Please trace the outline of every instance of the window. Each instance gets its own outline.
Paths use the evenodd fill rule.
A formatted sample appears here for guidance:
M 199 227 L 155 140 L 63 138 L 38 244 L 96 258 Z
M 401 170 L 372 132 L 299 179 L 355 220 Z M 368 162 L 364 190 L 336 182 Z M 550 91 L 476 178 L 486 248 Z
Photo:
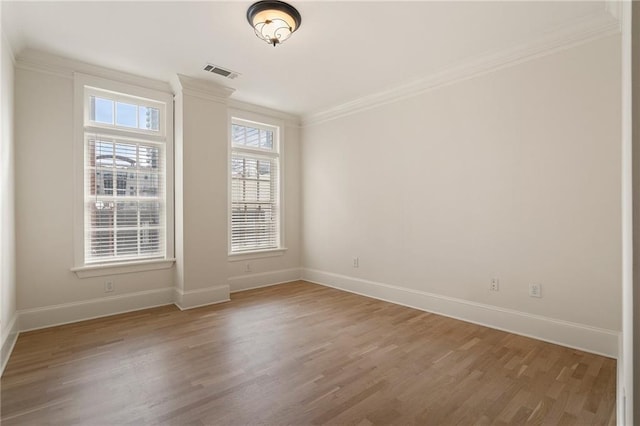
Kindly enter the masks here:
M 167 201 L 168 197 L 167 160 L 171 150 L 170 139 L 167 135 L 167 102 L 139 97 L 85 85 L 83 89 L 84 105 L 83 136 L 83 212 L 84 216 L 83 243 L 84 264 L 88 265 L 167 258 L 168 238 Z
M 279 149 L 279 127 L 233 118 L 231 125 L 231 141 L 230 172 L 231 176 L 230 213 L 230 254 L 236 254 L 281 248 L 280 158 Z

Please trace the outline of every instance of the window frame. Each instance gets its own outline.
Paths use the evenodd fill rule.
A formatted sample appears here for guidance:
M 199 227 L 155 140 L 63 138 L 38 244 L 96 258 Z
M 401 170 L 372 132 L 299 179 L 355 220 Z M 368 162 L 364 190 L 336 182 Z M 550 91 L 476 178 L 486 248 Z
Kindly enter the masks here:
M 228 149 L 227 168 L 227 192 L 228 196 L 227 205 L 228 216 L 227 225 L 228 236 L 227 241 L 227 248 L 229 261 L 238 261 L 283 255 L 287 249 L 285 245 L 285 202 L 284 167 L 285 163 L 284 148 L 285 144 L 284 131 L 284 122 L 265 115 L 234 109 L 230 109 L 228 115 L 228 140 L 227 145 Z M 254 152 L 258 155 L 267 154 L 274 152 L 258 148 L 254 150 L 250 149 L 233 147 L 232 124 L 246 125 L 261 129 L 274 131 L 274 144 L 276 156 L 278 160 L 278 224 L 277 247 L 272 248 L 248 250 L 237 252 L 232 251 L 232 161 L 233 152 L 236 151 L 244 154 Z
M 127 83 L 74 72 L 74 213 L 74 265 L 71 269 L 80 278 L 171 268 L 175 262 L 174 253 L 174 179 L 173 175 L 174 163 L 173 130 L 173 94 Z M 87 133 L 94 133 L 108 137 L 125 139 L 130 138 L 155 142 L 164 144 L 165 164 L 164 176 L 165 192 L 165 255 L 156 257 L 133 257 L 129 259 L 113 259 L 102 262 L 97 261 L 85 262 L 85 187 L 85 139 Z M 138 105 L 160 108 L 159 131 L 116 126 L 114 118 L 114 125 L 101 125 L 90 120 L 90 107 L 89 96 L 109 92 L 109 100 L 134 102 Z

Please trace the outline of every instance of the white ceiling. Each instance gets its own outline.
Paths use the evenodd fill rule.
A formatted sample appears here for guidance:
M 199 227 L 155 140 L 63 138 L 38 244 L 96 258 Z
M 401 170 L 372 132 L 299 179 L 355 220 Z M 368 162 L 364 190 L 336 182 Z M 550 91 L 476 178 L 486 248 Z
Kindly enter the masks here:
M 589 15 L 606 13 L 604 2 L 400 2 L 396 1 L 356 2 L 303 1 L 290 0 L 302 15 L 302 26 L 285 44 L 274 48 L 256 38 L 244 15 L 251 1 L 208 2 L 2 2 L 2 26 L 17 56 L 26 48 L 32 48 L 87 62 L 166 81 L 177 73 L 216 81 L 236 89 L 233 98 L 301 115 L 317 111 L 427 76 L 468 58 L 527 42 Z M 237 80 L 229 80 L 201 71 L 207 61 L 241 73 Z

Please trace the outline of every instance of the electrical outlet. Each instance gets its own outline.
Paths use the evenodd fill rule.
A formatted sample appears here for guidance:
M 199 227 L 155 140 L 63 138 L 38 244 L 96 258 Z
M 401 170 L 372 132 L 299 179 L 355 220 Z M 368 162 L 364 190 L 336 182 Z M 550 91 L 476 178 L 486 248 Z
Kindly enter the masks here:
M 490 286 L 490 290 L 493 291 L 499 291 L 499 279 L 497 278 L 492 278 Z
M 353 268 L 359 268 L 359 259 L 358 257 L 354 257 L 353 260 Z
M 251 265 L 248 261 L 245 265 L 245 272 L 251 272 Z
M 540 298 L 542 297 L 541 292 L 541 285 L 539 284 L 529 284 L 529 296 L 532 297 Z
M 104 292 L 106 293 L 115 291 L 114 290 L 114 285 L 113 281 L 109 280 L 108 280 L 104 282 Z

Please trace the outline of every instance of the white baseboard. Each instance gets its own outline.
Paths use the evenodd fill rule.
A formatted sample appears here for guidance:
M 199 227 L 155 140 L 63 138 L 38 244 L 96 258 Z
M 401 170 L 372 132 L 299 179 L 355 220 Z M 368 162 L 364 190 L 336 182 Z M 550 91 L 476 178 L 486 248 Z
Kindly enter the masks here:
M 173 288 L 163 288 L 161 289 L 137 292 L 82 301 L 30 309 L 19 310 L 18 314 L 21 331 L 27 331 L 102 317 L 160 306 L 167 305 L 174 303 Z
M 469 301 L 376 282 L 351 277 L 312 269 L 303 269 L 302 279 L 307 281 L 398 304 L 513 333 L 609 357 L 616 358 L 618 353 L 619 332 L 517 311 Z
M 7 327 L 3 330 L 2 335 L 2 342 L 0 346 L 0 377 L 3 374 L 18 337 L 19 333 L 18 315 L 16 313 Z
M 616 368 L 616 413 L 617 425 L 625 426 L 623 419 L 626 417 L 626 407 L 627 401 L 625 384 L 626 380 L 624 368 L 625 363 L 624 361 L 623 340 L 622 335 L 619 340 L 618 351 L 619 355 L 617 359 Z
M 231 293 L 280 284 L 300 280 L 301 278 L 301 268 L 291 268 L 289 269 L 285 269 L 267 272 L 242 275 L 228 278 L 228 281 Z
M 228 285 L 220 285 L 222 286 L 217 286 L 187 291 L 183 291 L 177 288 L 173 288 L 174 294 L 174 303 L 180 310 L 184 310 L 230 301 L 230 293 Z

